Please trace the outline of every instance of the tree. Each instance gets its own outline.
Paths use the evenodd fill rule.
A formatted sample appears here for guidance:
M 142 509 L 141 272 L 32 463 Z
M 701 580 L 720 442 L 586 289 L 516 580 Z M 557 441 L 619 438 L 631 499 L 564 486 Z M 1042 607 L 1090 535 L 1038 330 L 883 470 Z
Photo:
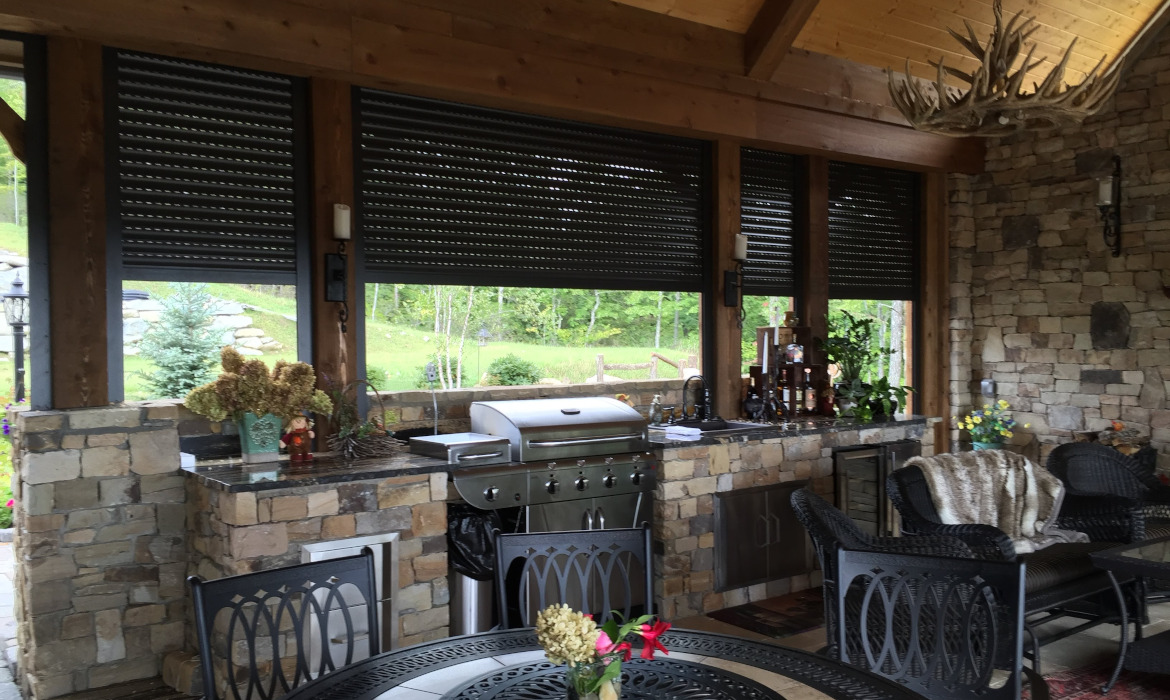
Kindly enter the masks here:
M 163 308 L 160 318 L 144 335 L 140 345 L 140 354 L 155 365 L 155 371 L 141 373 L 154 396 L 170 398 L 184 397 L 194 388 L 210 381 L 214 375 L 213 369 L 218 360 L 219 340 L 210 327 L 216 303 L 204 284 L 175 283 L 170 285 L 171 294 L 161 300 Z

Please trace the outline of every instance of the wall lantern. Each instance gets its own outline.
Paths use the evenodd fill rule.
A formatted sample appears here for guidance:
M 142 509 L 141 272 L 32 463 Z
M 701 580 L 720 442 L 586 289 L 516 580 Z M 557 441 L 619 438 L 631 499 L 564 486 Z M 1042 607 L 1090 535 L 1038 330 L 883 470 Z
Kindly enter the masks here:
M 1112 250 L 1113 257 L 1119 257 L 1121 245 L 1120 237 L 1121 219 L 1120 203 L 1121 199 L 1121 161 L 1119 155 L 1113 155 L 1113 172 L 1109 175 L 1098 179 L 1098 199 L 1097 206 L 1101 214 L 1103 225 L 1103 236 L 1106 247 Z
M 325 301 L 340 303 L 339 318 L 341 333 L 346 333 L 348 320 L 346 243 L 351 237 L 351 208 L 344 204 L 334 204 L 333 237 L 338 243 L 338 253 L 325 255 Z
M 10 289 L 3 297 L 3 301 L 6 320 L 12 329 L 15 359 L 15 402 L 21 402 L 25 396 L 25 387 L 24 350 L 23 346 L 24 328 L 29 324 L 29 297 L 18 274 L 14 280 Z
M 724 276 L 724 288 L 725 296 L 724 303 L 726 307 L 739 307 L 738 322 L 738 327 L 742 329 L 746 314 L 742 304 L 743 268 L 743 263 L 748 259 L 748 237 L 741 233 L 735 235 L 735 245 L 732 257 L 735 262 L 735 268 L 731 270 L 726 270 Z

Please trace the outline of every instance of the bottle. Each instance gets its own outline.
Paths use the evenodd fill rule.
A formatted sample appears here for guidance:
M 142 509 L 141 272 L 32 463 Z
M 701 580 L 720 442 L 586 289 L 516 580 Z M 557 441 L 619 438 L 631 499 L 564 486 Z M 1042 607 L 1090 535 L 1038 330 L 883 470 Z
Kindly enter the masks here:
M 656 394 L 653 398 L 649 410 L 649 417 L 651 425 L 659 425 L 662 423 L 663 415 L 663 411 L 661 401 L 661 396 Z

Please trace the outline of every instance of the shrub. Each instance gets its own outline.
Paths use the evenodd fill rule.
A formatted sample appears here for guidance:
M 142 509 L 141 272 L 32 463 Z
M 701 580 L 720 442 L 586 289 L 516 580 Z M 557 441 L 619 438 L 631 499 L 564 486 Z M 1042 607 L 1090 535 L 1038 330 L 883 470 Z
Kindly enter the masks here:
M 512 353 L 510 353 L 495 360 L 488 366 L 487 371 L 490 376 L 489 384 L 497 386 L 510 386 L 536 384 L 540 379 L 542 374 L 538 366 L 534 363 L 523 359 Z
M 163 307 L 159 320 L 145 333 L 140 345 L 141 355 L 154 364 L 156 370 L 142 374 L 153 396 L 172 398 L 183 397 L 194 388 L 212 379 L 219 348 L 218 338 L 211 328 L 215 301 L 204 284 L 174 283 L 170 285 L 171 294 L 160 301 Z
M 366 382 L 369 386 L 378 391 L 386 391 L 388 372 L 384 368 L 374 365 L 366 365 Z

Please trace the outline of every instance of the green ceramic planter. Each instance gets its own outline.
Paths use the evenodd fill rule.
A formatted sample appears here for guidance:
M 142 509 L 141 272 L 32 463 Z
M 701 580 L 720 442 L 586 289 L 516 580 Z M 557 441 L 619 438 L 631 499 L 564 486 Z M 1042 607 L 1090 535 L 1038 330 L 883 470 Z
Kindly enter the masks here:
M 264 462 L 277 460 L 279 456 L 279 443 L 282 425 L 278 417 L 269 413 L 261 417 L 249 412 L 243 415 L 243 423 L 240 427 L 240 439 L 243 462 Z
M 1004 443 L 1000 442 L 979 442 L 973 441 L 972 446 L 973 450 L 996 450 L 1003 449 Z

